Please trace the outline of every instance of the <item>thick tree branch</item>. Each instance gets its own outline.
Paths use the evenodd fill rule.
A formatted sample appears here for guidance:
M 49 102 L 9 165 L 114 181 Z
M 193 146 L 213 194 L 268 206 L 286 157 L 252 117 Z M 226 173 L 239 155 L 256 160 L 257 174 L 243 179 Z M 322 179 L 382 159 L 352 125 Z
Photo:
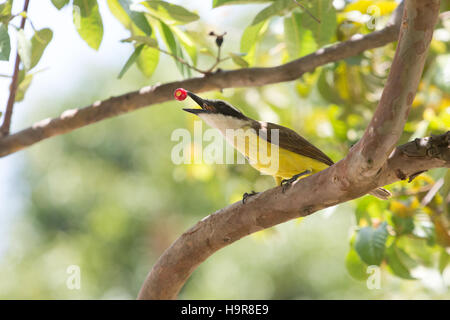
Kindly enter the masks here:
M 81 127 L 144 107 L 173 99 L 173 91 L 177 88 L 182 87 L 194 92 L 201 92 L 231 88 L 258 86 L 294 80 L 322 65 L 354 56 L 366 50 L 380 47 L 396 40 L 398 36 L 400 10 L 402 6 L 398 7 L 387 27 L 381 30 L 321 49 L 314 53 L 280 66 L 265 68 L 247 68 L 236 70 L 219 72 L 205 76 L 153 86 L 95 103 L 84 108 L 65 111 L 60 117 L 43 120 L 24 130 L 0 139 L 0 157 L 13 153 L 36 143 L 44 139 L 69 132 Z
M 19 73 L 20 61 L 20 56 L 17 51 L 12 79 L 10 87 L 10 93 L 8 99 L 2 126 L 0 128 L 0 136 L 5 136 L 9 135 L 12 115 L 15 101 L 18 84 Z M 26 20 L 26 16 L 22 16 L 20 25 L 20 29 L 24 29 Z M 29 0 L 25 0 L 24 5 L 23 12 L 26 14 L 28 10 Z
M 311 214 L 321 209 L 360 197 L 374 189 L 415 175 L 429 169 L 439 167 L 450 167 L 450 132 L 440 136 L 411 142 L 396 149 L 391 153 L 401 134 L 421 76 L 425 59 L 439 12 L 439 0 L 406 0 L 397 50 L 383 95 L 371 122 L 360 142 L 351 149 L 347 157 L 325 170 L 296 182 L 287 192 L 282 193 L 280 187 L 274 188 L 250 198 L 245 204 L 236 203 L 209 216 L 198 223 L 172 244 L 159 259 L 149 274 L 142 287 L 138 299 L 174 299 L 185 282 L 197 266 L 217 250 L 249 234 L 295 218 Z
M 397 148 L 384 165 L 376 179 L 351 188 L 334 178 L 345 174 L 345 159 L 336 165 L 309 177 L 300 180 L 283 194 L 280 187 L 274 188 L 252 197 L 244 204 L 240 201 L 216 212 L 203 219 L 177 239 L 164 253 L 155 264 L 144 283 L 139 294 L 139 299 L 175 299 L 179 291 L 191 274 L 201 263 L 218 250 L 250 234 L 296 218 L 309 215 L 317 211 L 361 196 L 377 187 L 386 185 L 397 181 L 406 179 L 416 173 L 439 167 L 445 167 L 450 168 L 450 132 L 434 138 L 426 138 L 410 142 Z
M 388 78 L 381 99 L 369 125 L 366 129 L 364 136 L 352 150 L 349 155 L 349 168 L 360 168 L 359 179 L 365 179 L 374 175 L 384 163 L 395 146 L 403 131 L 422 74 L 428 50 L 439 13 L 439 0 L 433 1 L 406 1 L 404 13 L 400 31 L 399 42 Z

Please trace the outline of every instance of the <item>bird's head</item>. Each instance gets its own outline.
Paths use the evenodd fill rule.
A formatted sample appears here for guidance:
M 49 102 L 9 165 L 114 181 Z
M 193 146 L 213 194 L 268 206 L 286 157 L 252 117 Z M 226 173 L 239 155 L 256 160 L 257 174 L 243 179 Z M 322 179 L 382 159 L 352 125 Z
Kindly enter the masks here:
M 191 92 L 187 91 L 187 93 L 202 109 L 183 109 L 183 110 L 194 114 L 209 122 L 207 119 L 214 119 L 229 118 L 239 120 L 248 120 L 248 118 L 240 111 L 236 108 L 230 104 L 224 101 L 220 100 L 216 100 L 204 99 L 198 96 Z

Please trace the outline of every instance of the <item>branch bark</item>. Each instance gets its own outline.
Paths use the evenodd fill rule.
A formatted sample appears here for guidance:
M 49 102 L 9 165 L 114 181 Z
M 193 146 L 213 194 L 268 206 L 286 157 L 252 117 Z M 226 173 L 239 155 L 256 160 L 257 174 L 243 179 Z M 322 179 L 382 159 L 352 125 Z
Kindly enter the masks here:
M 147 277 L 137 299 L 175 299 L 184 284 L 191 274 L 201 263 L 218 250 L 250 234 L 296 218 L 309 215 L 317 211 L 361 196 L 377 187 L 383 186 L 400 180 L 404 180 L 416 174 L 433 168 L 444 167 L 450 168 L 450 131 L 445 134 L 434 138 L 425 138 L 410 142 L 397 148 L 384 165 L 381 172 L 375 180 L 366 182 L 350 189 L 334 178 L 343 175 L 345 170 L 344 160 L 336 165 L 309 177 L 300 180 L 283 194 L 280 186 L 249 198 L 245 204 L 240 201 L 216 212 L 203 219 L 177 239 L 163 254 L 158 260 Z
M 413 101 L 420 81 L 433 31 L 438 18 L 439 10 L 439 1 L 406 1 L 404 13 L 400 31 L 399 42 L 392 65 L 381 99 L 369 125 L 366 129 L 364 135 L 349 155 L 349 167 L 360 168 L 359 177 L 363 179 L 373 176 L 386 160 L 394 148 L 403 131 Z
M 439 0 L 406 0 L 397 50 L 383 95 L 371 121 L 362 139 L 350 151 L 347 157 L 325 170 L 300 180 L 283 194 L 279 186 L 259 194 L 251 198 L 244 204 L 240 202 L 220 210 L 199 222 L 174 242 L 159 259 L 145 280 L 138 297 L 140 299 L 174 299 L 185 282 L 198 265 L 216 251 L 249 234 L 292 219 L 312 214 L 317 211 L 361 196 L 378 187 L 411 177 L 420 172 L 438 167 L 450 167 L 450 132 L 437 137 L 417 140 L 393 149 L 401 134 L 421 76 L 426 56 L 439 11 Z
M 390 22 L 384 29 L 321 49 L 314 53 L 280 66 L 264 68 L 247 68 L 236 70 L 219 72 L 202 77 L 195 78 L 142 88 L 138 91 L 132 92 L 105 100 L 96 102 L 89 106 L 79 109 L 74 109 L 63 112 L 61 116 L 52 119 L 48 118 L 37 123 L 26 129 L 0 139 L 0 157 L 16 152 L 40 141 L 54 136 L 70 132 L 78 128 L 112 117 L 133 111 L 137 109 L 171 100 L 175 89 L 181 87 L 197 93 L 228 88 L 260 86 L 275 83 L 291 81 L 297 79 L 307 72 L 311 72 L 317 67 L 353 56 L 367 50 L 383 46 L 396 40 L 398 36 L 400 16 L 402 5 L 398 6 L 392 17 Z

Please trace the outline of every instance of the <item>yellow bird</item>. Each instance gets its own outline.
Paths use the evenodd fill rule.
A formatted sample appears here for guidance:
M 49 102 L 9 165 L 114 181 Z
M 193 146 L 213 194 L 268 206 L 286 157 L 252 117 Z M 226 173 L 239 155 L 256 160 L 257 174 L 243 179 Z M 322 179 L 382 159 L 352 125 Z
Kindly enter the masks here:
M 254 120 L 246 116 L 236 108 L 224 101 L 203 99 L 187 90 L 188 94 L 202 109 L 182 109 L 198 116 L 212 127 L 216 128 L 225 136 L 226 140 L 248 159 L 252 166 L 264 174 L 273 176 L 277 184 L 283 186 L 283 190 L 297 179 L 319 172 L 334 164 L 332 160 L 320 150 L 294 131 L 290 129 L 273 123 Z M 390 196 L 390 192 L 382 188 L 378 188 L 369 193 L 379 198 L 385 200 Z M 243 201 L 247 197 L 256 193 L 245 194 Z

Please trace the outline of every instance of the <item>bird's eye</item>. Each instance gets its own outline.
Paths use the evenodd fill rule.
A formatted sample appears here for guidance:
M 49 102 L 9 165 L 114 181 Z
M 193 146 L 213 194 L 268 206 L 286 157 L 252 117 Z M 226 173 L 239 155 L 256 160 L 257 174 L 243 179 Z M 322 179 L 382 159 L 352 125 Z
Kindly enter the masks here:
M 205 103 L 204 105 L 203 103 L 203 108 L 206 110 L 210 111 L 214 111 L 214 107 L 211 106 Z

